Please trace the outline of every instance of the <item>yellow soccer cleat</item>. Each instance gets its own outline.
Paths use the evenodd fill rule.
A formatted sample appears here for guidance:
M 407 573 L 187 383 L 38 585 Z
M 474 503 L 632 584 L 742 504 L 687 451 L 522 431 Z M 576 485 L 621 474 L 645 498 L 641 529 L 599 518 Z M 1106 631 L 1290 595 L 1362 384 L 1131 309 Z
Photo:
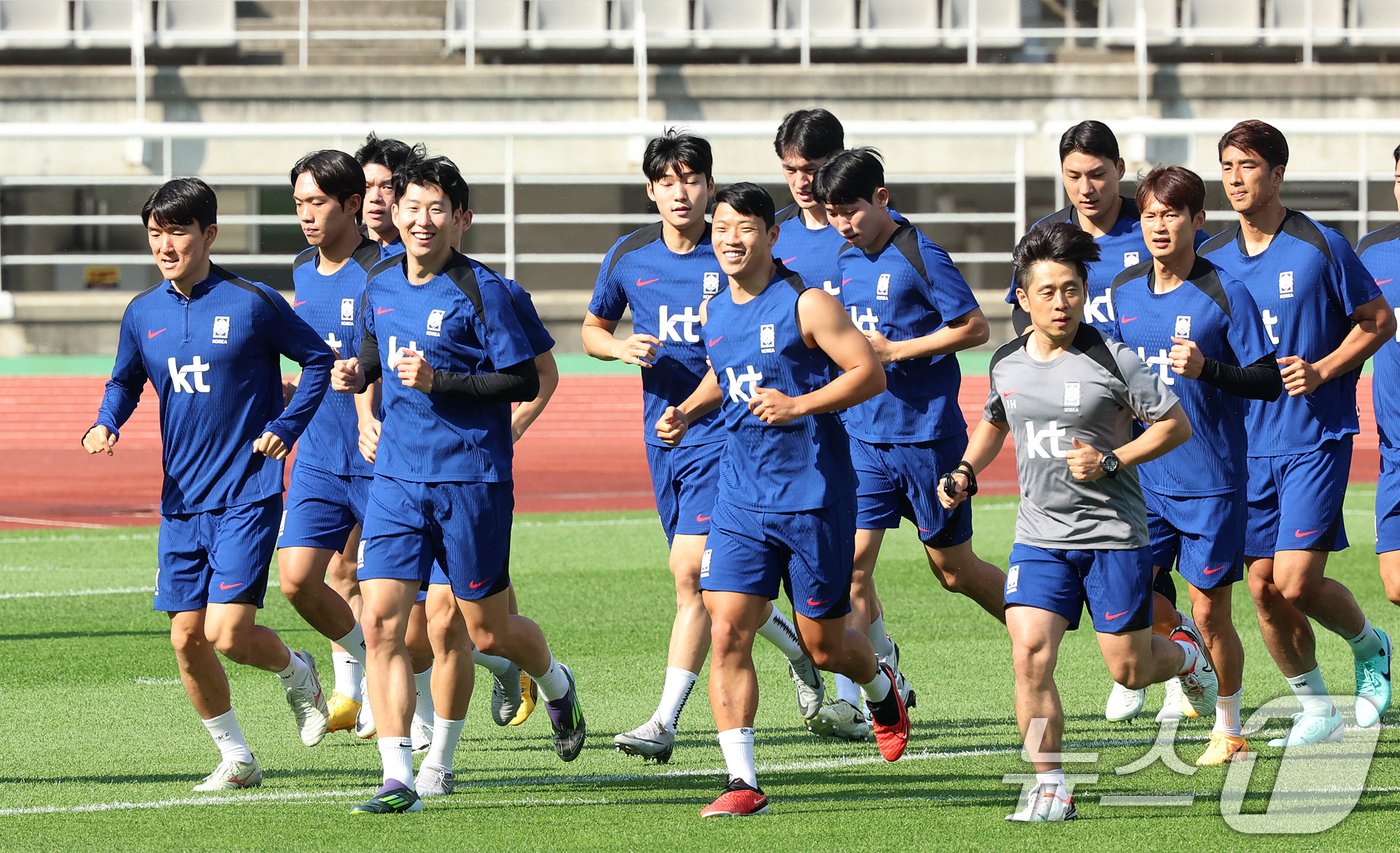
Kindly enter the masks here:
M 339 692 L 333 692 L 328 703 L 329 716 L 328 733 L 343 730 L 354 731 L 356 720 L 362 704 Z
M 539 689 L 529 675 L 522 670 L 520 674 L 520 703 L 517 711 L 508 724 L 512 726 L 518 726 L 524 723 L 531 715 L 535 708 Z
M 1236 736 L 1223 732 L 1212 732 L 1208 746 L 1204 753 L 1195 762 L 1199 767 L 1217 766 L 1227 763 L 1246 753 L 1248 748 L 1246 740 L 1241 736 Z

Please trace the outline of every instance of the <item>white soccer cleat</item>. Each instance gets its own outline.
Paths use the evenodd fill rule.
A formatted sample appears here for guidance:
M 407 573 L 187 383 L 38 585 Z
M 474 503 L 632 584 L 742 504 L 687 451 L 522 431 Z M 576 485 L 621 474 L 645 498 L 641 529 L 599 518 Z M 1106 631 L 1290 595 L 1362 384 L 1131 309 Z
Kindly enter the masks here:
M 1005 820 L 1013 822 L 1057 822 L 1075 820 L 1078 816 L 1072 797 L 1061 796 L 1057 784 L 1042 784 L 1036 786 L 1028 793 L 1026 803 L 1020 810 L 1006 816 Z
M 653 760 L 660 764 L 668 763 L 673 753 L 676 734 L 657 720 L 650 720 L 633 730 L 616 735 L 614 741 L 616 748 L 626 754 L 639 756 L 646 760 Z
M 433 738 L 433 726 L 415 714 L 410 723 L 410 734 L 413 753 L 421 753 L 427 751 L 431 746 Z
M 1182 689 L 1181 683 L 1178 677 L 1173 677 L 1164 682 L 1165 694 L 1162 707 L 1156 715 L 1156 721 L 1161 724 L 1170 721 L 1179 721 L 1186 716 L 1184 708 L 1189 706 Z
M 789 662 L 789 673 L 796 689 L 796 701 L 799 712 L 804 719 L 811 719 L 820 711 L 825 695 L 825 686 L 821 675 L 810 657 L 804 655 L 798 662 Z
M 855 742 L 865 742 L 872 732 L 871 726 L 865 715 L 848 701 L 838 699 L 823 704 L 817 715 L 805 722 L 809 731 L 824 737 L 838 738 Z
M 1183 619 L 1183 624 L 1172 632 L 1171 639 L 1175 641 L 1187 640 L 1196 647 L 1197 657 L 1192 671 L 1177 676 L 1180 686 L 1180 690 L 1186 700 L 1185 705 L 1177 704 L 1185 716 L 1196 717 L 1213 714 L 1218 697 L 1218 678 L 1208 658 L 1204 643 L 1190 619 Z M 1186 706 L 1193 710 L 1194 714 L 1185 712 Z
M 420 768 L 416 776 L 414 788 L 419 797 L 423 798 L 449 795 L 453 793 L 455 785 L 455 774 L 450 770 L 433 765 L 424 763 Z
M 301 741 L 307 746 L 316 746 L 327 733 L 329 722 L 328 706 L 321 687 L 314 658 L 308 653 L 298 651 L 293 653 L 309 668 L 309 676 L 299 683 L 287 686 L 286 693 L 288 703 L 294 715 Z
M 214 792 L 240 790 L 248 788 L 259 787 L 263 781 L 263 773 L 255 757 L 249 763 L 230 760 L 224 760 L 200 783 L 192 789 L 197 792 Z
M 1115 682 L 1108 697 L 1105 708 L 1105 717 L 1108 721 L 1119 722 L 1125 722 L 1133 719 L 1142 712 L 1145 702 L 1145 689 L 1130 689 Z
M 354 733 L 357 738 L 364 740 L 370 740 L 375 738 L 377 730 L 365 679 L 361 678 L 361 693 L 365 698 L 356 717 Z

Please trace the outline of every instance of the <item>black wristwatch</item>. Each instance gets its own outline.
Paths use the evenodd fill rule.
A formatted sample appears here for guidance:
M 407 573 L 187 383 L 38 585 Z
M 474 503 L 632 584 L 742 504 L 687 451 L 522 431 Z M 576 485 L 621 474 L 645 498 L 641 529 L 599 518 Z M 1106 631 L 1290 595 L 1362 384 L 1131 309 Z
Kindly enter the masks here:
M 1104 454 L 1101 460 L 1101 467 L 1106 477 L 1110 478 L 1114 478 L 1118 472 L 1121 466 L 1120 459 L 1111 451 Z

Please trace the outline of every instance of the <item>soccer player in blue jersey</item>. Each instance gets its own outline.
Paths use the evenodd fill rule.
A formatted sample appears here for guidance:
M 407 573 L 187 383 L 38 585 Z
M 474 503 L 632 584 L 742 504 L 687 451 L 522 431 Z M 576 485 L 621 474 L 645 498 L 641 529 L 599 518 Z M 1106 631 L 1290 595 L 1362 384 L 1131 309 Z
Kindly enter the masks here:
M 370 687 L 384 768 L 384 783 L 375 796 L 352 811 L 375 814 L 422 810 L 415 788 L 408 731 L 413 705 L 413 675 L 405 640 L 406 623 L 420 588 L 436 564 L 446 575 L 472 644 L 484 653 L 507 657 L 531 675 L 546 701 L 558 754 L 567 762 L 578 756 L 587 732 L 570 670 L 556 662 L 538 625 L 508 611 L 509 549 L 512 507 L 510 403 L 533 399 L 539 390 L 533 351 L 510 291 L 496 273 L 456 252 L 456 213 L 469 207 L 469 189 L 452 161 L 436 157 L 411 161 L 396 172 L 394 216 L 407 249 L 404 257 L 382 261 L 367 283 L 361 311 L 361 356 L 337 362 L 331 378 L 336 391 L 360 392 L 383 375 L 383 422 L 364 527 L 363 566 L 360 571 Z M 436 703 L 439 717 L 432 750 L 417 778 L 438 793 L 451 792 L 453 751 L 460 736 L 473 677 L 464 641 L 446 657 L 431 625 L 437 659 L 433 681 L 445 688 Z
M 1207 649 L 1219 681 L 1215 723 L 1207 750 L 1196 760 L 1199 766 L 1221 765 L 1248 747 L 1241 731 L 1240 710 L 1244 650 L 1232 620 L 1232 586 L 1244 576 L 1246 451 L 1245 406 L 1248 399 L 1273 401 L 1283 392 L 1274 346 L 1268 339 L 1257 308 L 1246 287 L 1195 254 L 1194 235 L 1204 223 L 1205 184 L 1198 175 L 1180 166 L 1156 167 L 1138 182 L 1135 199 L 1151 259 L 1118 274 L 1112 289 L 1117 321 L 1110 334 L 1135 352 L 1177 396 L 1194 429 L 1188 443 L 1139 467 L 1155 573 L 1175 569 L 1188 581 L 1194 621 L 1180 618 L 1179 624 Z
M 234 790 L 261 785 L 263 774 L 245 740 L 232 707 L 229 684 L 215 650 L 236 662 L 279 674 L 304 744 L 314 746 L 326 733 L 326 707 L 312 656 L 290 650 L 273 630 L 255 623 L 263 601 L 282 502 L 282 462 L 320 404 L 335 355 L 273 289 L 241 278 L 211 262 L 210 253 L 217 234 L 217 199 L 208 185 L 196 178 L 179 178 L 159 187 L 141 209 L 150 247 L 164 281 L 133 298 L 123 316 L 116 363 L 94 425 L 85 434 L 82 445 L 91 454 L 112 454 L 121 428 L 136 408 L 146 381 L 151 381 L 159 400 L 164 475 L 154 608 L 169 614 L 171 639 L 186 693 L 221 753 L 220 763 L 194 790 Z M 303 367 L 301 382 L 284 410 L 280 358 L 285 354 Z
M 648 198 L 656 204 L 661 221 L 621 238 L 605 256 L 582 328 L 583 349 L 600 360 L 618 360 L 641 367 L 645 423 L 653 425 L 665 409 L 689 397 L 709 370 L 700 328 L 700 302 L 722 290 L 722 272 L 711 246 L 707 212 L 713 191 L 711 147 L 705 139 L 673 130 L 649 142 L 642 160 Z M 614 739 L 619 750 L 664 764 L 671 757 L 680 716 L 709 649 L 710 623 L 699 592 L 699 573 L 719 478 L 718 453 L 725 439 L 721 419 L 712 414 L 695 422 L 680 446 L 671 447 L 649 431 L 645 440 L 658 511 L 670 548 L 669 564 L 677 596 L 662 697 L 650 721 Z M 782 649 L 797 687 L 798 708 L 805 719 L 817 715 L 824 698 L 824 683 L 800 643 L 794 626 L 776 609 L 771 608 L 759 634 Z M 620 319 L 630 309 L 633 333 L 623 339 L 615 335 Z
M 900 672 L 898 650 L 886 633 L 873 575 L 885 531 L 898 527 L 902 516 L 915 522 L 932 571 L 945 588 L 968 596 L 996 618 L 1002 620 L 1002 572 L 973 553 L 970 504 L 949 513 L 937 499 L 940 472 L 950 470 L 961 457 L 967 441 L 966 425 L 956 402 L 961 378 L 955 353 L 982 344 L 989 338 L 988 324 L 970 289 L 946 252 L 910 223 L 891 218 L 882 161 L 875 149 L 859 148 L 835 153 L 814 177 L 813 195 L 825 205 L 830 222 L 849 243 L 838 259 L 843 283 L 839 296 L 855 324 L 871 344 L 885 371 L 887 391 L 846 411 L 841 415 L 851 439 L 851 454 L 858 481 L 859 506 L 852 588 L 852 628 L 867 632 L 880 658 L 897 674 L 905 702 L 913 707 L 916 694 Z
M 1031 316 L 1031 330 L 997 350 L 990 365 L 991 386 L 983 418 L 970 439 L 966 457 L 946 474 L 938 499 L 951 509 L 975 492 L 976 474 L 990 464 L 1013 431 L 1021 498 L 1005 587 L 1006 613 L 1016 679 L 1016 713 L 1026 753 L 1037 772 L 1024 806 L 1006 819 L 1021 822 L 1065 821 L 1078 817 L 1060 760 L 1065 719 L 1053 673 L 1065 631 L 1076 629 L 1087 604 L 1102 656 L 1116 682 L 1135 688 L 1178 676 L 1194 707 L 1203 712 L 1215 704 L 1217 680 L 1196 638 L 1179 628 L 1169 639 L 1150 633 L 1152 575 L 1146 511 L 1135 466 L 1155 460 L 1190 439 L 1193 430 L 1177 398 L 1133 352 L 1082 322 L 1088 264 L 1098 258 L 1100 247 L 1082 230 L 1067 222 L 1038 226 L 1020 241 L 1013 253 L 1021 308 Z
M 1400 604 L 1400 332 L 1396 332 L 1374 354 L 1372 396 L 1380 443 L 1381 467 L 1377 490 L 1375 513 L 1379 570 L 1388 598 L 1392 603 Z M 1357 253 L 1391 306 L 1392 314 L 1399 300 L 1394 282 L 1400 270 L 1400 222 L 1369 233 L 1358 244 Z M 1394 196 L 1400 207 L 1400 146 L 1394 150 L 1395 173 Z
M 1274 747 L 1340 740 L 1344 721 L 1328 696 L 1315 654 L 1315 639 L 1310 619 L 1347 640 L 1356 661 L 1356 720 L 1363 727 L 1376 725 L 1390 704 L 1390 638 L 1371 625 L 1347 587 L 1325 575 L 1328 552 L 1347 547 L 1342 506 L 1348 478 L 1353 436 L 1358 430 L 1356 387 L 1360 365 L 1395 333 L 1395 319 L 1380 291 L 1344 237 L 1283 203 L 1279 197 L 1289 156 L 1285 136 L 1263 121 L 1242 121 L 1220 138 L 1218 147 L 1225 193 L 1240 222 L 1201 245 L 1199 254 L 1248 287 L 1277 352 L 1286 395 L 1275 402 L 1251 401 L 1247 409 L 1249 505 L 1245 551 L 1250 585 L 1265 643 L 1303 707 L 1286 736 L 1270 742 Z
M 710 368 L 695 392 L 678 405 L 667 406 L 656 423 L 656 434 L 673 447 L 682 443 L 690 425 L 722 408 L 725 439 L 718 492 L 699 579 L 712 627 L 710 698 L 729 779 L 724 793 L 700 813 L 705 817 L 767 813 L 767 799 L 756 782 L 753 724 L 759 699 L 751 646 L 781 585 L 787 585 L 804 645 L 819 666 L 858 681 L 871 710 L 879 751 L 888 762 L 900 758 L 907 745 L 910 721 L 889 667 L 878 663 L 868 637 L 846 626 L 855 531 L 855 481 L 847 436 L 837 413 L 883 391 L 885 377 L 869 344 L 853 326 L 839 302 L 775 262 L 771 250 L 778 235 L 773 199 L 760 186 L 740 182 L 718 193 L 712 244 L 729 284 L 700 308 Z
M 371 132 L 355 154 L 355 158 L 362 168 L 364 175 L 364 188 L 362 214 L 366 235 L 380 246 L 382 257 L 386 258 L 404 252 L 403 243 L 392 216 L 392 206 L 395 202 L 393 174 L 414 155 L 414 149 L 398 139 L 382 138 Z
M 784 116 L 775 137 L 774 145 L 793 203 L 781 209 L 776 216 L 780 231 L 773 255 L 812 286 L 820 286 L 833 295 L 840 294 L 841 280 L 837 258 L 847 242 L 828 220 L 825 208 L 812 194 L 813 177 L 828 158 L 844 148 L 844 130 L 838 119 L 829 111 L 818 108 L 791 112 Z
M 372 467 L 358 450 L 358 419 L 352 398 L 332 393 L 324 398 L 301 440 L 289 484 L 278 544 L 278 570 L 282 592 L 307 623 L 334 642 L 336 686 L 330 697 L 328 731 L 352 730 L 363 699 L 360 674 L 364 661 L 364 638 L 348 601 L 325 581 L 332 560 L 353 572 Z M 359 233 L 358 220 L 364 189 L 363 171 L 353 157 L 341 151 L 321 150 L 302 157 L 290 171 L 295 208 L 309 246 L 293 263 L 294 309 L 341 357 L 358 352 L 357 307 L 368 272 L 380 259 L 379 244 Z

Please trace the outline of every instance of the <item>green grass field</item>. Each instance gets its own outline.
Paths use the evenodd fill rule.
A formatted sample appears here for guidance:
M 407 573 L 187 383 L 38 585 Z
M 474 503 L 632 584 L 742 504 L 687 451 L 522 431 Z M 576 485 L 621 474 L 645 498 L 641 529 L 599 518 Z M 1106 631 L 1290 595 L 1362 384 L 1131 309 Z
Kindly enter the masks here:
M 1067 750 L 1096 752 L 1097 760 L 1072 769 L 1100 777 L 1076 790 L 1082 820 L 1071 825 L 1027 826 L 1003 823 L 1020 789 L 1002 776 L 1024 773 L 1014 721 L 1009 646 L 1002 629 L 968 601 L 937 588 L 909 526 L 887 539 L 878 574 L 889 626 L 904 650 L 904 668 L 920 693 L 909 752 L 893 766 L 880 761 L 873 745 L 822 741 L 801 729 L 785 668 L 772 648 L 757 647 L 763 701 L 757 719 L 760 780 L 773 804 L 770 818 L 701 822 L 696 813 L 724 784 L 703 678 L 684 715 L 676 754 L 669 766 L 646 765 L 612 750 L 611 735 L 646 720 L 658 696 L 672 605 L 662 537 L 652 514 L 525 516 L 516 521 L 513 565 L 523 611 L 542 623 L 559 657 L 575 668 L 590 729 L 589 744 L 576 762 L 564 766 L 552 753 L 543 709 L 521 728 L 499 729 L 488 720 L 489 678 L 482 675 L 457 760 L 458 790 L 417 815 L 371 818 L 346 814 L 378 784 L 378 751 L 339 732 L 311 750 L 299 745 L 277 679 L 266 673 L 230 666 L 236 709 L 267 775 L 262 789 L 229 795 L 196 795 L 189 789 L 216 764 L 217 754 L 179 687 L 162 615 L 150 611 L 155 529 L 0 532 L 0 846 L 9 849 L 500 849 L 983 849 L 1264 848 L 1389 849 L 1400 801 L 1400 737 L 1384 728 L 1358 805 L 1340 824 L 1318 836 L 1241 835 L 1221 815 L 1222 767 L 1181 775 L 1161 765 L 1120 777 L 1115 771 L 1147 753 L 1157 731 L 1149 713 L 1133 724 L 1109 724 L 1101 716 L 1108 680 L 1090 631 L 1069 635 L 1057 676 L 1068 715 Z M 1253 742 L 1261 748 L 1242 811 L 1276 829 L 1288 824 L 1269 794 L 1282 765 L 1320 793 L 1291 802 L 1295 819 L 1347 786 L 1338 756 L 1285 762 L 1263 742 L 1285 726 L 1276 720 Z M 1400 630 L 1400 617 L 1384 599 L 1372 554 L 1371 487 L 1357 486 L 1346 503 L 1354 547 L 1334 560 L 1332 574 L 1350 586 L 1378 626 Z M 1287 690 L 1262 646 L 1246 588 L 1240 586 L 1235 606 L 1247 653 L 1245 713 Z M 1002 566 L 1010 547 L 1015 505 L 1011 499 L 988 498 L 977 509 L 977 550 Z M 330 680 L 329 651 L 274 590 L 262 618 L 295 647 L 313 650 Z M 1341 640 L 1324 634 L 1319 652 L 1330 688 L 1340 694 L 1352 690 L 1351 657 Z M 1209 722 L 1184 722 L 1178 752 L 1188 764 L 1200 753 Z M 1189 806 L 1112 805 L 1112 796 L 1194 795 Z M 1160 707 L 1160 687 L 1149 691 L 1149 712 Z

